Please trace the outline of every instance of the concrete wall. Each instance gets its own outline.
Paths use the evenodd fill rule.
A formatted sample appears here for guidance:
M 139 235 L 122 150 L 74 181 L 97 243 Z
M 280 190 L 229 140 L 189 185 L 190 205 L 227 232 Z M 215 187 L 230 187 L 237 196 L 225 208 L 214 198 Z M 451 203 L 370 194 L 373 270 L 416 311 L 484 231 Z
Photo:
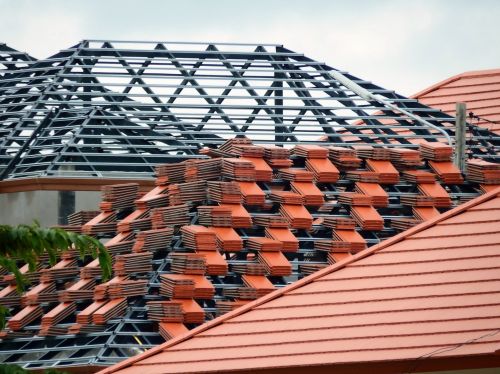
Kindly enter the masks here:
M 32 223 L 34 219 L 38 220 L 41 226 L 52 226 L 58 224 L 59 206 L 59 191 L 29 191 L 25 192 L 4 193 L 0 194 L 0 224 L 7 224 L 12 225 Z M 99 205 L 101 193 L 98 191 L 75 191 L 75 211 L 84 210 L 99 210 Z

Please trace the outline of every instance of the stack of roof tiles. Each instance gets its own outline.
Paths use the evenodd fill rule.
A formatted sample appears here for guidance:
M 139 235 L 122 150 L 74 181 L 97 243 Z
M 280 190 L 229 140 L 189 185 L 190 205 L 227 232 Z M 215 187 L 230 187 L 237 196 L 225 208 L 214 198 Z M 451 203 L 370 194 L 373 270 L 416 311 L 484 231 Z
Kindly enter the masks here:
M 6 280 L 0 294 L 0 303 L 13 308 L 8 328 L 43 335 L 62 333 L 83 334 L 97 331 L 105 325 L 114 327 L 118 318 L 127 318 L 139 308 L 146 308 L 150 331 L 155 329 L 165 338 L 171 338 L 191 327 L 319 269 L 348 257 L 401 230 L 431 218 L 460 202 L 453 194 L 453 185 L 464 183 L 475 196 L 498 181 L 498 165 L 469 161 L 470 176 L 463 181 L 445 170 L 449 165 L 449 150 L 446 146 L 423 143 L 420 150 L 400 151 L 378 147 L 349 148 L 300 145 L 292 150 L 273 146 L 254 146 L 248 139 L 240 138 L 204 152 L 214 158 L 158 166 L 156 187 L 143 196 L 139 196 L 137 185 L 125 184 L 104 188 L 101 211 L 92 213 L 81 231 L 109 240 L 105 244 L 113 258 L 114 278 L 103 284 L 98 261 L 67 256 L 51 267 L 44 261 L 32 276 L 35 283 L 22 295 L 17 294 L 11 274 L 2 275 Z

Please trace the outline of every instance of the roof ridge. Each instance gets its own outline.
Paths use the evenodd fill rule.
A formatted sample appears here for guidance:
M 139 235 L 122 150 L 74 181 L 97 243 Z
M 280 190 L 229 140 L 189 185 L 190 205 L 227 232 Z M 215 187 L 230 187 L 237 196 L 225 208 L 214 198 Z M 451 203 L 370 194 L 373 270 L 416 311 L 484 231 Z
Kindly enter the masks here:
M 287 286 L 240 307 L 213 320 L 205 323 L 184 334 L 179 336 L 136 356 L 130 358 L 117 364 L 99 371 L 98 374 L 108 374 L 125 368 L 137 362 L 152 356 L 157 353 L 162 351 L 166 348 L 176 345 L 197 335 L 232 318 L 239 316 L 281 296 L 288 292 L 306 285 L 322 277 L 344 268 L 346 265 L 351 264 L 369 256 L 387 247 L 397 243 L 405 239 L 410 236 L 434 226 L 441 221 L 451 218 L 469 209 L 492 199 L 500 195 L 500 186 L 489 192 L 420 224 L 384 241 L 349 258 L 327 267 L 314 273 Z
M 474 70 L 463 72 L 459 74 L 449 77 L 422 90 L 410 96 L 412 98 L 418 99 L 421 96 L 425 95 L 442 87 L 448 84 L 463 78 L 471 77 L 472 76 L 476 77 L 487 76 L 498 74 L 500 74 L 500 69 L 485 69 L 483 70 Z

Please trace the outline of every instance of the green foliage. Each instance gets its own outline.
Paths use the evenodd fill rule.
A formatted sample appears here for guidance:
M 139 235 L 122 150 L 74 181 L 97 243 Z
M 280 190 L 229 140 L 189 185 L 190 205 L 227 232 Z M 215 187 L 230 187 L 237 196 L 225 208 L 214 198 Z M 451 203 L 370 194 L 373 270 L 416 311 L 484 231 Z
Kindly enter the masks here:
M 112 263 L 110 255 L 100 241 L 95 238 L 88 236 L 65 231 L 58 228 L 41 228 L 36 222 L 32 225 L 20 225 L 16 226 L 0 225 L 0 266 L 1 266 L 14 274 L 19 292 L 23 290 L 26 284 L 26 280 L 19 271 L 16 261 L 21 260 L 25 261 L 29 266 L 29 271 L 34 271 L 39 257 L 47 253 L 50 265 L 55 265 L 61 254 L 73 248 L 77 250 L 81 257 L 88 255 L 99 259 L 103 280 L 109 280 L 112 270 L 111 265 Z M 0 306 L 0 327 L 3 328 L 5 323 L 5 317 L 8 312 L 5 308 Z
M 26 370 L 19 366 L 14 364 L 0 364 L 0 374 L 27 374 L 31 372 L 27 370 Z M 67 374 L 67 372 L 60 371 L 55 369 L 47 369 L 43 371 L 43 374 Z

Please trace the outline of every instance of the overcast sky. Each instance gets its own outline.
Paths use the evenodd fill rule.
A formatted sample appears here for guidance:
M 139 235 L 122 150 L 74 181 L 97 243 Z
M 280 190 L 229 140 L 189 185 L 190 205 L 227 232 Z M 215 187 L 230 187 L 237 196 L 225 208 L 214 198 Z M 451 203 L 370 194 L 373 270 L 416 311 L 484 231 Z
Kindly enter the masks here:
M 500 0 L 359 0 L 345 1 L 329 0 L 174 0 L 0 0 L 0 40 L 19 50 L 27 52 L 38 58 L 46 57 L 85 39 L 247 42 L 284 44 L 288 48 L 364 79 L 406 95 L 410 95 L 450 76 L 466 71 L 500 67 Z

